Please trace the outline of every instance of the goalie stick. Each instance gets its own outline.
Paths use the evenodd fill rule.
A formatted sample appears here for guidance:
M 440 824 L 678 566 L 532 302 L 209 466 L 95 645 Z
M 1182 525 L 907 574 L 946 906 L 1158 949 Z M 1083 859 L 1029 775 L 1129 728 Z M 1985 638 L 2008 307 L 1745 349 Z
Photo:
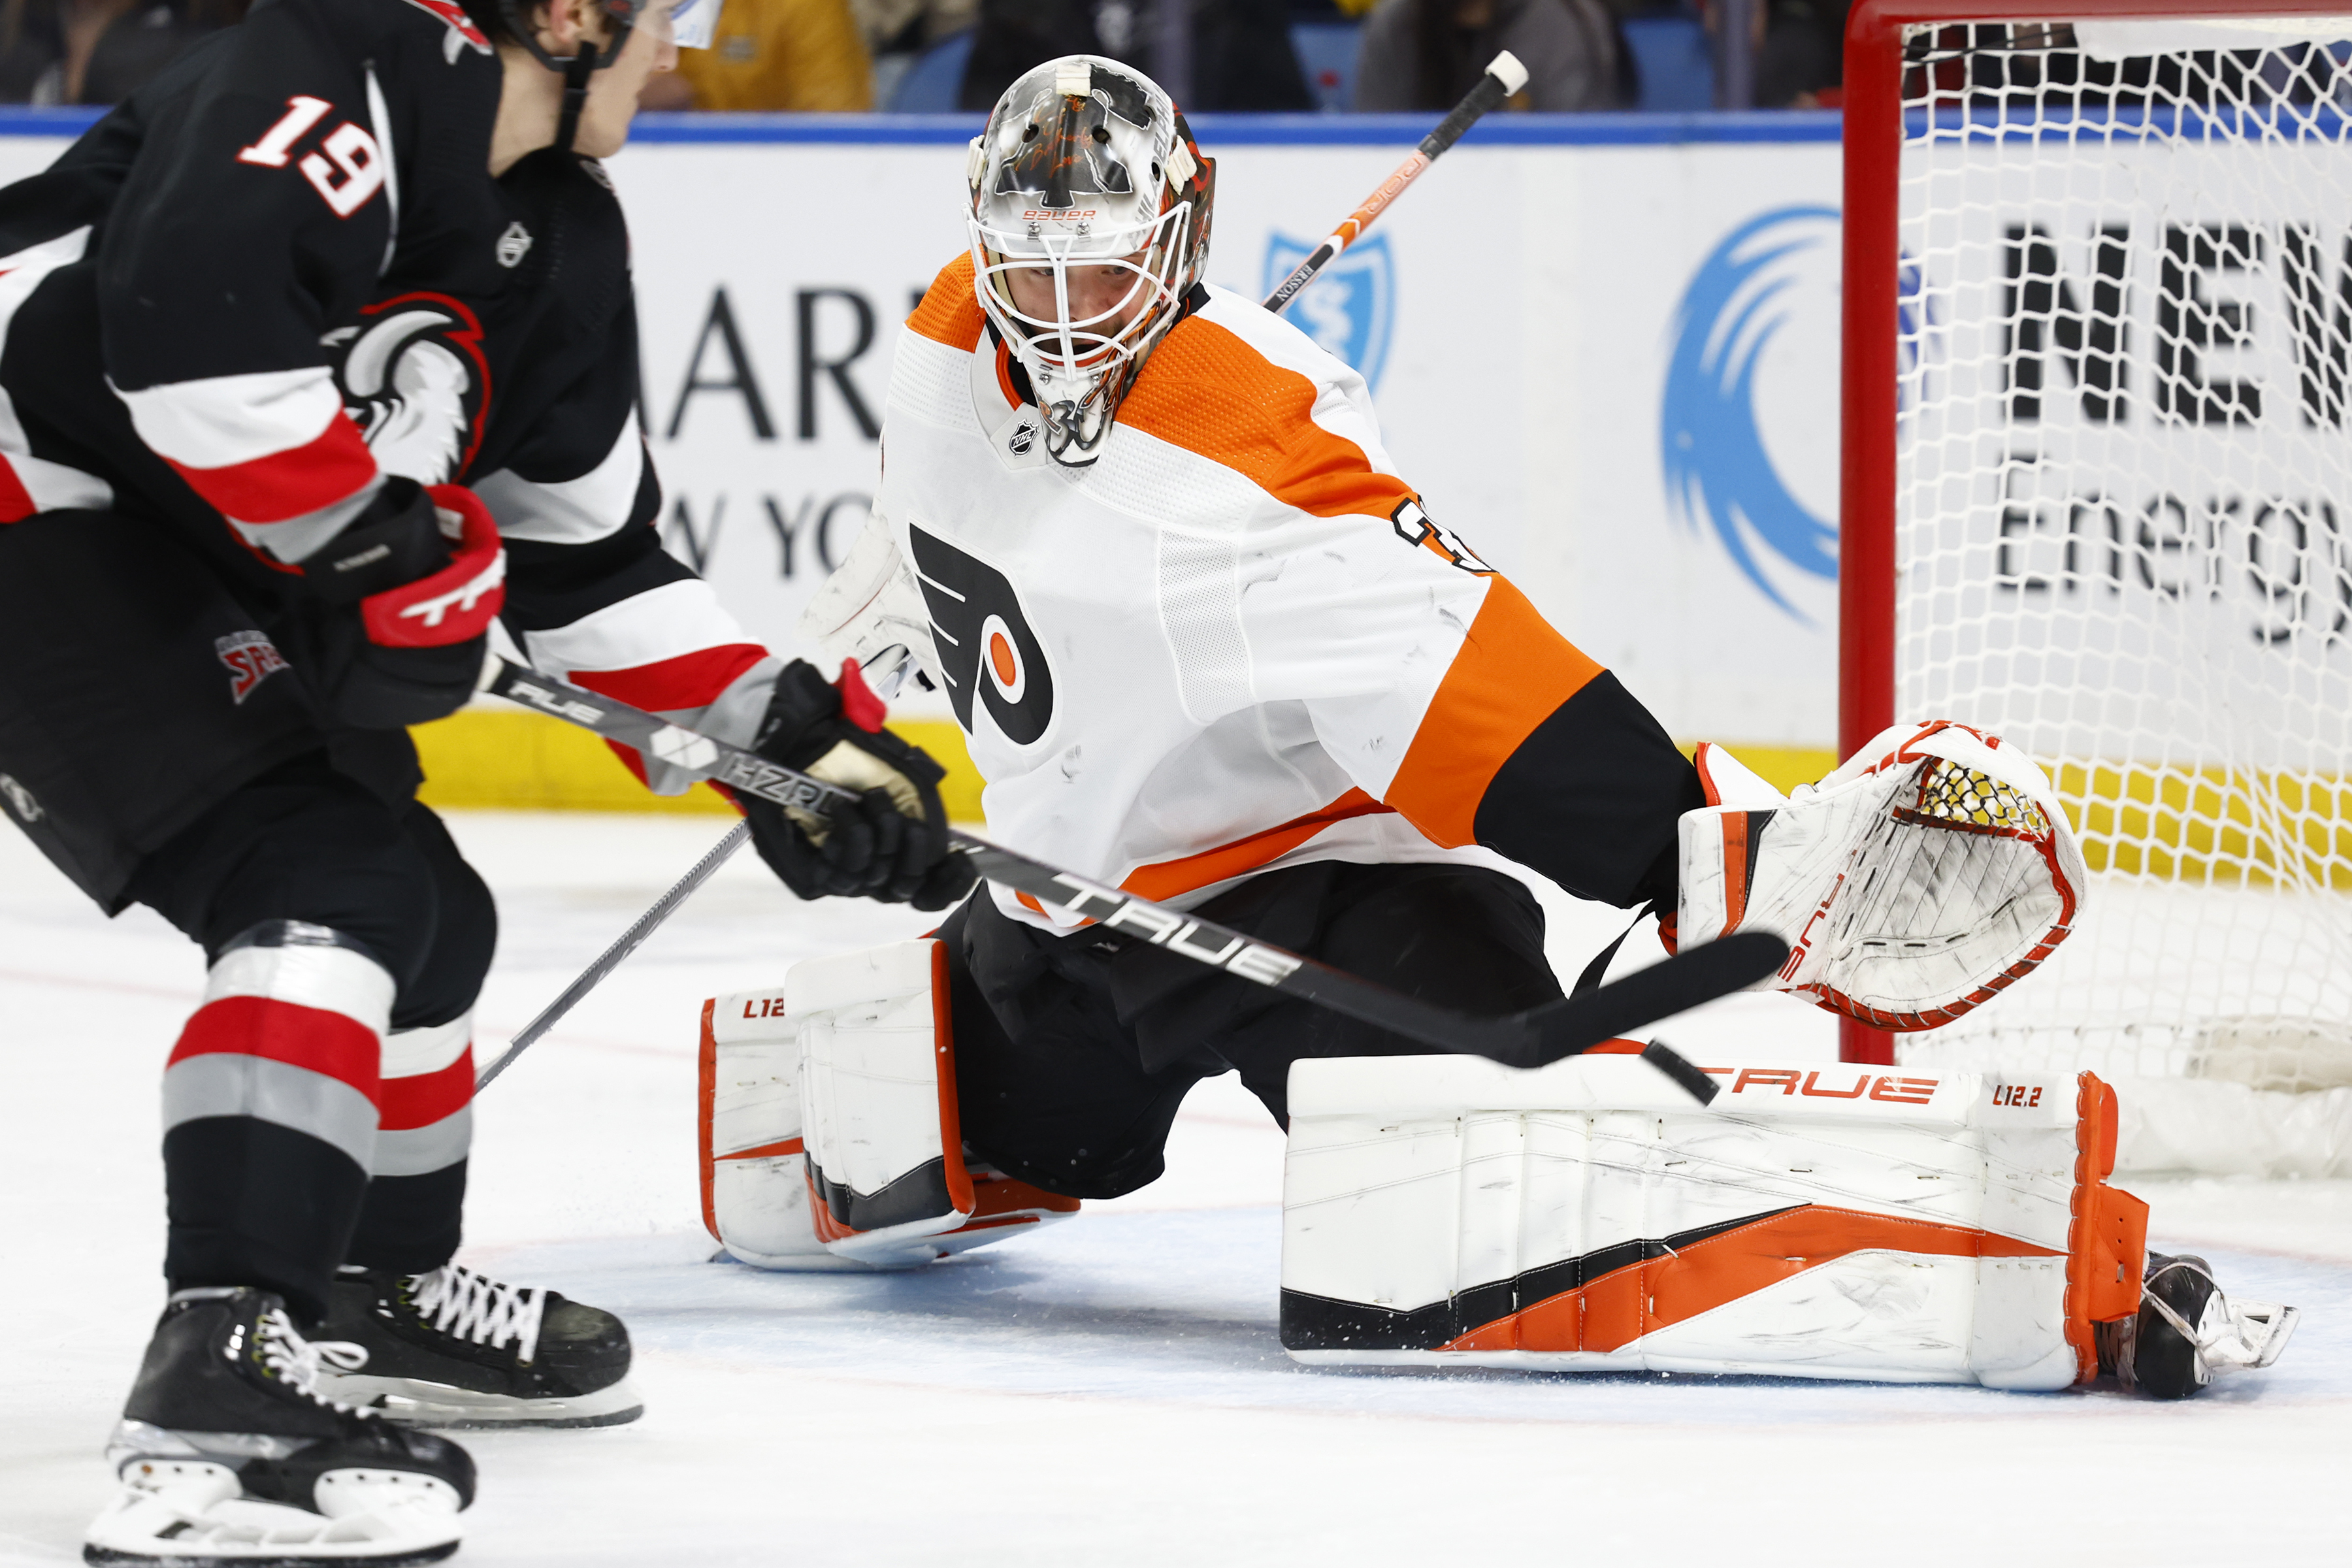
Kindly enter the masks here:
M 1465 98 L 1422 142 L 1416 150 L 1262 301 L 1262 308 L 1279 314 L 1332 259 L 1348 248 L 1409 185 L 1487 112 L 1527 84 L 1528 71 L 1514 55 L 1506 49 L 1496 56 Z
M 1767 932 L 1743 933 L 1695 947 L 1612 984 L 1520 1013 L 1484 1018 L 1439 1007 L 1221 926 L 1045 864 L 958 828 L 948 835 L 983 878 L 1239 977 L 1405 1037 L 1443 1053 L 1481 1056 L 1516 1068 L 1538 1067 L 1589 1050 L 1605 1040 L 1742 988 L 1777 969 L 1788 955 L 1787 944 Z M 856 799 L 852 793 L 633 708 L 551 679 L 522 665 L 495 656 L 486 664 L 484 689 L 735 789 L 820 816 L 831 801 Z M 1712 1100 L 1717 1088 L 1704 1073 L 1662 1043 L 1652 1041 L 1640 1054 L 1703 1104 Z M 677 901 L 667 899 L 632 931 L 639 941 Z M 565 995 L 574 1001 L 602 977 L 593 966 Z M 520 1048 L 511 1046 L 497 1065 L 500 1070 Z M 627 949 L 617 943 L 608 956 L 616 963 Z M 684 882 L 672 891 L 680 900 L 693 889 Z

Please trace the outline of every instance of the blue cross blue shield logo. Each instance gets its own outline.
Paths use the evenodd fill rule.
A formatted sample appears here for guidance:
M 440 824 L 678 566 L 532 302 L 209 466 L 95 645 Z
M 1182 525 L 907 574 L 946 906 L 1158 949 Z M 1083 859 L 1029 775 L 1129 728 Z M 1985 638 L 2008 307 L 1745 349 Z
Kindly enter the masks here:
M 1391 335 L 1395 307 L 1394 262 L 1384 235 L 1360 241 L 1328 265 L 1310 286 L 1291 303 L 1285 315 L 1321 347 L 1362 374 L 1369 386 L 1377 391 Z M 1278 232 L 1270 236 L 1260 291 L 1261 297 L 1283 281 L 1321 242 L 1303 242 Z

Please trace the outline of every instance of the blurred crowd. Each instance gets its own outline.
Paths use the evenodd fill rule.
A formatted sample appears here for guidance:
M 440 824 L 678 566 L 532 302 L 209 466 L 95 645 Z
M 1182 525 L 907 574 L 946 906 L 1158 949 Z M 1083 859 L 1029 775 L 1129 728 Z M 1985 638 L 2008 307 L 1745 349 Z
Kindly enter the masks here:
M 1457 102 L 1497 50 L 1510 48 L 1531 74 L 1509 107 L 1534 110 L 1688 110 L 1712 105 L 1727 16 L 1748 21 L 1755 107 L 1834 104 L 1847 0 L 727 0 L 712 48 L 684 52 L 676 73 L 655 79 L 644 100 L 650 110 L 819 112 L 981 110 L 1031 65 L 1080 51 L 1124 59 L 1163 79 L 1189 110 L 1245 111 L 1439 111 Z M 0 0 L 0 103 L 58 105 L 114 103 L 202 37 L 240 20 L 249 0 Z
M 1127 60 L 1173 85 L 1185 107 L 1197 111 L 1442 111 L 1459 100 L 1497 50 L 1510 48 L 1530 70 L 1530 82 L 1509 107 L 1553 111 L 1705 108 L 1717 100 L 1712 81 L 1726 0 L 728 0 L 716 48 L 685 59 L 675 80 L 657 88 L 661 107 L 786 110 L 982 111 L 1025 68 L 1065 53 L 1086 52 Z M 1847 0 L 1748 0 L 1738 7 L 1753 32 L 1755 106 L 1803 107 L 1835 101 Z M 1181 81 L 1169 82 L 1171 43 L 1181 55 Z
M 40 105 L 107 104 L 118 101 L 202 37 L 241 20 L 248 0 L 0 0 L 0 102 Z

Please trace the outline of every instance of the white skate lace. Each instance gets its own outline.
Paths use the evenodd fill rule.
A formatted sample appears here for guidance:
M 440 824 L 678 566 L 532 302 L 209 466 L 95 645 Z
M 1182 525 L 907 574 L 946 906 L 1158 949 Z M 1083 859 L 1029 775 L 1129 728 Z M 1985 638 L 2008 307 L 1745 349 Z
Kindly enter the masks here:
M 330 1398 L 317 1390 L 317 1379 L 325 1369 L 346 1373 L 360 1371 L 368 1360 L 367 1349 L 352 1342 L 309 1341 L 295 1329 L 284 1310 L 272 1310 L 260 1314 L 257 1321 L 257 1349 L 265 1366 L 282 1384 L 333 1410 L 370 1417 L 374 1412 Z
M 2156 1281 L 2177 1270 L 2196 1275 L 2210 1286 L 2215 1296 L 2222 1296 L 2221 1287 L 2209 1272 L 2181 1259 L 2172 1259 L 2147 1275 L 2143 1282 L 2142 1304 L 2152 1308 L 2200 1354 L 2207 1347 L 2207 1341 L 2177 1310 L 2155 1294 L 2151 1288 Z
M 2294 1309 L 2266 1303 L 2234 1304 L 2210 1271 L 2185 1258 L 2174 1258 L 2147 1275 L 2143 1283 L 2143 1305 L 2150 1307 L 2189 1343 L 2194 1356 L 2207 1374 L 2272 1365 L 2284 1345 L 2297 1314 Z M 2203 1333 L 2149 1288 L 2157 1280 L 2176 1269 L 2194 1274 L 2212 1288 L 2212 1300 L 2200 1316 L 2212 1316 L 2214 1304 L 2219 1304 L 2219 1320 L 2212 1333 Z
M 451 1263 L 429 1273 L 408 1277 L 407 1284 L 413 1306 L 440 1332 L 499 1348 L 516 1340 L 518 1361 L 528 1363 L 534 1358 L 544 1307 L 545 1291 L 505 1284 Z

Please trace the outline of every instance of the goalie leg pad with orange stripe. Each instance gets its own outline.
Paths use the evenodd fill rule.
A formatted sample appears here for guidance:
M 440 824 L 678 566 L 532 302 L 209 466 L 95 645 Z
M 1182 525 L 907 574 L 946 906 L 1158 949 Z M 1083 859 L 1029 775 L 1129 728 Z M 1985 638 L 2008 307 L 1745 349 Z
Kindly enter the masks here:
M 716 998 L 705 1005 L 701 1077 L 703 1190 L 706 1225 L 734 1258 L 761 1268 L 809 1270 L 912 1268 L 1070 1215 L 1080 1205 L 965 1160 L 958 1120 L 945 948 L 926 939 L 795 964 L 782 989 Z
M 1725 1092 L 1703 1110 L 1635 1057 L 1594 1055 L 1525 1073 L 1462 1057 L 1306 1059 L 1291 1069 L 1281 1317 L 1283 1344 L 1302 1362 L 1706 1372 L 2057 1389 L 2098 1374 L 2095 1326 L 2130 1317 L 2139 1307 L 2147 1205 L 2103 1183 L 2114 1162 L 2115 1094 L 2091 1075 L 1907 1074 L 1864 1066 L 1745 1067 L 1718 1074 Z
M 1932 1028 L 1957 1019 L 2035 968 L 2068 934 L 2083 906 L 2087 871 L 2063 810 L 2042 769 L 2014 748 L 1964 726 L 1940 722 L 1891 728 L 1819 783 L 1784 796 L 1716 745 L 1701 743 L 1696 760 L 1709 805 L 1683 815 L 1677 939 L 1685 947 L 1745 930 L 1769 930 L 1792 944 L 1788 963 L 1761 986 L 1809 994 L 1821 1006 L 1891 1031 Z

